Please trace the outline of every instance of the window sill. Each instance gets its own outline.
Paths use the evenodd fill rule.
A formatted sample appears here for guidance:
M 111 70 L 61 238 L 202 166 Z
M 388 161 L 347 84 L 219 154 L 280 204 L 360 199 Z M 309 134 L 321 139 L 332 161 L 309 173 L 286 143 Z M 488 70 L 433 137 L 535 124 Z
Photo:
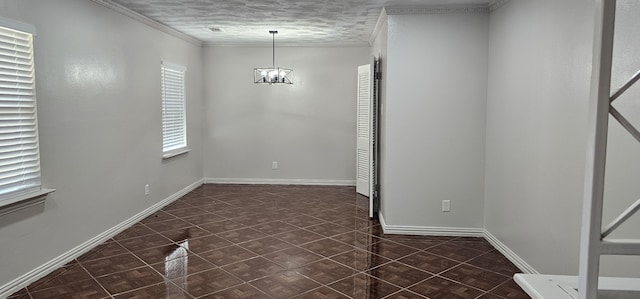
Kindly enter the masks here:
M 40 190 L 28 193 L 17 196 L 6 200 L 0 201 L 0 216 L 2 216 L 26 208 L 37 205 L 41 203 L 45 200 L 47 195 L 55 191 L 55 189 L 48 189 L 44 188 Z
M 167 159 L 173 158 L 173 157 L 185 154 L 191 151 L 191 149 L 187 148 L 182 148 L 184 149 L 180 149 L 163 154 L 162 158 L 166 160 Z

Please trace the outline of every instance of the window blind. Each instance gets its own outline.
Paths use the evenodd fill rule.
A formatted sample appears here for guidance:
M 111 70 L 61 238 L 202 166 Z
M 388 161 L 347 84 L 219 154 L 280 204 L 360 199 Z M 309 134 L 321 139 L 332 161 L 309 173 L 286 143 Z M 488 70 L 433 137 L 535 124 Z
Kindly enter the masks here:
M 33 40 L 31 34 L 0 26 L 0 200 L 40 189 L 40 170 L 35 89 L 33 51 Z
M 163 153 L 169 153 L 181 150 L 187 148 L 186 127 L 185 83 L 185 68 L 183 67 L 163 63 L 161 67 L 162 79 L 162 114 L 163 136 Z

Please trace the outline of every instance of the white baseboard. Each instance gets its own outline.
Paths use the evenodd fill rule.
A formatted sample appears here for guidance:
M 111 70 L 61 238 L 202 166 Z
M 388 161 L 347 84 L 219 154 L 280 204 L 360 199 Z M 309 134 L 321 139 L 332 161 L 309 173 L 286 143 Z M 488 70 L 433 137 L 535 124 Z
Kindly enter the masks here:
M 497 238 L 485 229 L 484 232 L 484 238 L 501 253 L 508 259 L 517 267 L 526 274 L 540 274 L 534 268 L 521 258 L 514 252 Z
M 379 220 L 385 234 L 395 234 L 414 235 L 437 236 L 455 236 L 478 237 L 482 237 L 485 229 L 479 228 L 467 228 L 445 227 L 436 227 L 414 226 L 407 226 L 391 225 L 387 224 L 382 213 L 379 213 Z
M 262 184 L 285 185 L 310 185 L 333 186 L 355 186 L 356 182 L 355 180 L 331 180 L 309 179 L 271 179 L 249 178 L 205 178 L 204 181 L 205 184 Z
M 391 225 L 387 224 L 382 213 L 379 213 L 379 220 L 385 234 L 423 235 L 430 236 L 452 236 L 483 237 L 493 246 L 525 274 L 540 274 L 535 269 L 492 234 L 485 229 L 479 228 L 462 228 L 440 227 L 406 226 Z
M 15 279 L 0 287 L 0 298 L 4 298 L 45 276 L 60 267 L 87 252 L 96 246 L 111 238 L 126 229 L 165 206 L 190 192 L 203 184 L 203 180 L 199 180 L 159 202 L 128 219 L 83 243 L 38 267 Z

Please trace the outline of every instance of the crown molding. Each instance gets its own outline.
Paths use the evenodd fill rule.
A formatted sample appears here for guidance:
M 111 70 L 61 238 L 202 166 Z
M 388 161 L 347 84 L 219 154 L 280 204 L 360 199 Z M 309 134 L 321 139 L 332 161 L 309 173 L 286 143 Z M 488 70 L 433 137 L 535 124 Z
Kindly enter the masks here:
M 446 7 L 385 7 L 386 15 L 403 15 L 426 14 L 445 14 L 468 13 L 489 13 L 489 6 L 448 6 Z
M 298 47 L 299 48 L 346 48 L 369 47 L 370 45 L 366 42 L 332 42 L 328 43 L 324 42 L 278 42 L 276 45 L 277 48 Z M 258 48 L 271 48 L 273 43 L 257 42 L 204 42 L 202 46 L 207 48 L 216 47 L 235 47 Z
M 489 11 L 492 12 L 498 9 L 507 3 L 511 1 L 509 0 L 493 0 L 489 5 Z
M 199 40 L 188 35 L 140 14 L 110 0 L 90 0 L 93 2 L 100 5 L 122 14 L 142 23 L 160 31 L 190 43 L 197 46 L 201 46 L 204 44 Z
M 375 26 L 369 39 L 369 45 L 373 45 L 374 42 L 379 32 L 388 19 L 388 14 L 387 16 L 386 8 L 383 7 L 380 14 Z

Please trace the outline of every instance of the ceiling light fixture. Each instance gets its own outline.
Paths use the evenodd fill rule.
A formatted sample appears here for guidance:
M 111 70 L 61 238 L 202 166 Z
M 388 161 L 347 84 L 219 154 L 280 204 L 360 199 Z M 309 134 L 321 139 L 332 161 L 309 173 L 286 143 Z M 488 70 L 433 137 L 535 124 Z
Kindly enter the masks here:
M 279 31 L 269 31 L 270 34 L 272 34 L 272 51 L 273 55 L 272 60 L 272 68 L 254 68 L 254 83 L 259 84 L 267 84 L 271 85 L 276 84 L 293 84 L 293 70 L 289 69 L 281 68 L 275 66 L 275 35 Z

